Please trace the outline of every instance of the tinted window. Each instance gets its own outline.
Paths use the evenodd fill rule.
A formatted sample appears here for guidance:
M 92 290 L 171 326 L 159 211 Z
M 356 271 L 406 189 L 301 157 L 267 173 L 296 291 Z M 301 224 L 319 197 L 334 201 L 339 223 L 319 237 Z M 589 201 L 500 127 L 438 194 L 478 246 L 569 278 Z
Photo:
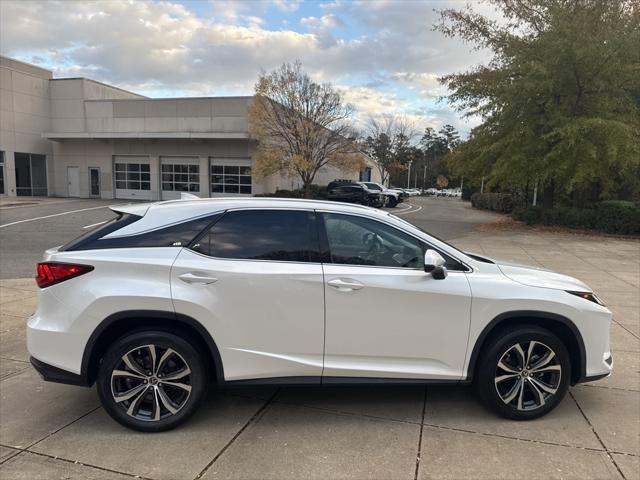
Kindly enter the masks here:
M 81 250 L 122 248 L 186 246 L 197 236 L 219 218 L 223 215 L 217 214 L 191 220 L 151 231 L 134 235 L 112 238 L 103 238 L 108 234 L 114 232 L 142 217 L 125 215 L 84 236 L 63 247 L 64 250 Z
M 366 265 L 405 268 L 424 268 L 424 256 L 422 243 L 409 235 L 383 223 L 361 217 L 337 214 L 323 214 L 324 221 L 331 262 L 339 264 Z
M 221 258 L 285 261 L 305 262 L 314 260 L 317 249 L 317 236 L 314 228 L 314 216 L 313 212 L 277 210 L 248 210 L 228 212 L 206 233 L 195 242 L 191 248 L 196 251 L 211 256 Z

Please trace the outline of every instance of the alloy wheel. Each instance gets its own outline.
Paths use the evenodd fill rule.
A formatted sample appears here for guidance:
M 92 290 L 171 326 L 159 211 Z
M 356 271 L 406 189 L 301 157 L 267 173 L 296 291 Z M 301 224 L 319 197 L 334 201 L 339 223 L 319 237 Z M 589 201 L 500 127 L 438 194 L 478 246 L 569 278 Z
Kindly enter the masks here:
M 557 392 L 561 382 L 562 370 L 559 359 L 551 348 L 543 343 L 534 340 L 526 342 L 520 342 L 509 347 L 501 357 L 497 364 L 494 381 L 497 392 L 504 403 L 521 411 L 530 411 L 543 407 Z
M 149 344 L 134 348 L 121 357 L 111 374 L 111 391 L 114 402 L 130 416 L 136 419 L 144 421 L 158 421 L 178 413 L 188 401 L 192 390 L 191 379 L 191 368 L 180 354 L 171 348 Z

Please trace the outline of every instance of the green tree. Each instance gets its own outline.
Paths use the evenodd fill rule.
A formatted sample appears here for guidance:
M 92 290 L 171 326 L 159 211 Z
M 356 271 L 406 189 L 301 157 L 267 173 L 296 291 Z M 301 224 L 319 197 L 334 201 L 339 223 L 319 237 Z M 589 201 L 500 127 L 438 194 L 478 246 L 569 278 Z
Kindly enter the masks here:
M 422 176 L 426 177 L 424 188 L 428 184 L 435 185 L 435 180 L 439 175 L 450 176 L 447 159 L 450 155 L 461 143 L 459 134 L 455 128 L 448 124 L 446 124 L 437 131 L 431 127 L 427 127 L 420 141 L 420 145 L 423 153 L 423 162 L 419 167 L 425 169 Z
M 601 199 L 618 195 L 622 184 L 636 195 L 640 192 L 640 31 L 640 3 L 636 0 L 489 0 L 503 16 L 495 20 L 474 12 L 472 8 L 443 10 L 435 29 L 451 37 L 460 37 L 477 48 L 489 50 L 494 55 L 489 63 L 466 72 L 444 76 L 441 81 L 451 89 L 450 101 L 468 115 L 480 115 L 484 123 L 472 130 L 469 140 L 451 156 L 451 164 L 456 170 L 478 178 L 486 174 L 492 183 L 523 185 L 537 181 L 544 188 L 545 206 L 553 205 L 554 191 L 593 188 Z

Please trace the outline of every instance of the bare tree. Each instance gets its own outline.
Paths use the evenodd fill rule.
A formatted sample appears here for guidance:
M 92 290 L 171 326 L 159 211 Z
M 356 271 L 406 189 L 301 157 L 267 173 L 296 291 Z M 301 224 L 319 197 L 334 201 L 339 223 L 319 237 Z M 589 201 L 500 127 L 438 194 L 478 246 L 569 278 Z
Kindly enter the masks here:
M 374 164 L 380 175 L 382 183 L 386 184 L 389 179 L 391 171 L 404 168 L 410 157 L 409 153 L 413 141 L 416 136 L 416 132 L 412 125 L 406 118 L 386 115 L 379 118 L 370 117 L 360 142 L 362 148 L 364 152 Z
M 340 95 L 330 83 L 315 83 L 302 69 L 300 62 L 283 64 L 273 72 L 261 74 L 255 86 L 255 94 L 249 108 L 249 130 L 251 137 L 259 142 L 253 172 L 258 177 L 281 173 L 296 175 L 301 179 L 306 197 L 310 197 L 310 187 L 318 171 L 327 166 L 332 166 L 344 171 L 356 171 L 363 167 L 364 159 L 355 142 L 355 134 L 348 121 L 354 109 L 343 102 Z

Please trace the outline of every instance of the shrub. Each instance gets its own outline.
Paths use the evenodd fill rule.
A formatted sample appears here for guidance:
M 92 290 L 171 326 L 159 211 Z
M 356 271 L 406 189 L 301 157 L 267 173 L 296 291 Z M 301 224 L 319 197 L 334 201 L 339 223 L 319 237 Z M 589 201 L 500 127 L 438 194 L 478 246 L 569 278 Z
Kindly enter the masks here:
M 498 193 L 481 193 L 477 192 L 471 195 L 471 203 L 474 208 L 485 209 L 503 213 L 509 213 L 513 211 L 514 207 L 514 202 L 513 198 L 510 194 Z
M 551 209 L 545 209 L 539 206 L 531 206 L 518 208 L 514 210 L 512 215 L 514 219 L 524 222 L 529 225 L 537 224 L 566 226 L 572 228 L 594 229 L 608 233 L 621 234 L 640 234 L 640 207 L 632 202 L 618 201 L 607 201 L 599 203 L 595 208 L 587 208 L 583 209 L 568 207 L 558 207 Z
M 292 190 L 284 189 L 280 189 L 273 193 L 257 194 L 253 196 L 259 197 L 284 198 L 304 198 L 304 189 L 296 189 Z M 315 199 L 327 199 L 327 191 L 326 186 L 321 186 L 312 184 L 310 189 L 311 193 L 310 198 Z
M 596 228 L 605 232 L 612 233 L 635 234 L 640 234 L 640 206 L 628 201 L 614 200 L 600 202 L 596 208 L 597 216 L 595 223 Z
M 536 206 L 531 206 L 529 207 L 520 207 L 514 210 L 513 214 L 513 218 L 520 221 L 524 221 L 527 225 L 531 225 L 541 223 L 542 211 L 542 207 Z

